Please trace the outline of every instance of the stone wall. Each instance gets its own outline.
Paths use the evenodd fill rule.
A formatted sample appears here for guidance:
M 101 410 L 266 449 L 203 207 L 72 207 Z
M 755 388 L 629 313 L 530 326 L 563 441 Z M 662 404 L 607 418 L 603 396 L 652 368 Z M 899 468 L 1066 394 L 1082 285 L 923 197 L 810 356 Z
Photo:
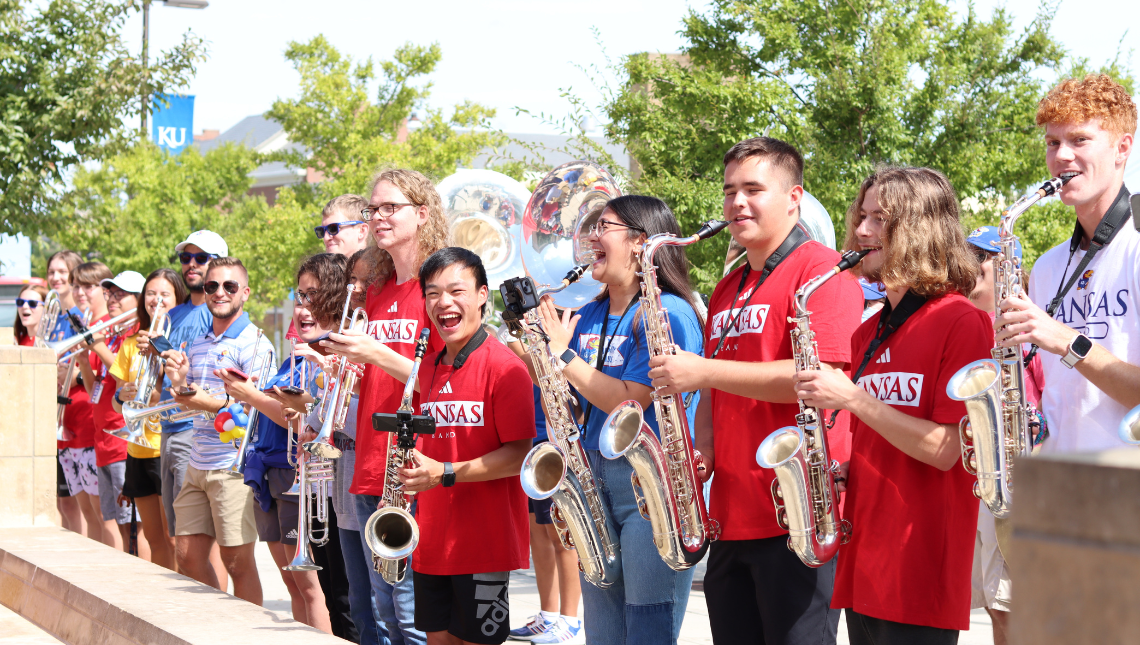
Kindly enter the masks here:
M 57 466 L 56 461 L 56 356 L 51 349 L 21 347 L 6 344 L 0 346 L 0 488 L 0 527 L 51 526 L 60 524 L 56 501 Z

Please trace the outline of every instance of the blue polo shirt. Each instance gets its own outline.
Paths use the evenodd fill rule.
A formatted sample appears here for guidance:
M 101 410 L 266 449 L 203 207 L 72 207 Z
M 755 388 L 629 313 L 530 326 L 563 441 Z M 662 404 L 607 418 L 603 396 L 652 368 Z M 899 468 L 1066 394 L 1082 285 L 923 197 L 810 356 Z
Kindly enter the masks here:
M 167 338 L 174 348 L 185 352 L 192 339 L 203 336 L 212 324 L 212 317 L 205 303 L 196 306 L 190 300 L 171 309 L 167 314 L 171 322 L 171 332 Z M 162 430 L 163 434 L 182 432 L 193 428 L 193 421 L 188 419 L 183 421 L 173 422 L 162 421 Z M 172 386 L 168 378 L 164 378 L 163 386 L 160 401 L 167 401 L 173 398 L 169 390 Z

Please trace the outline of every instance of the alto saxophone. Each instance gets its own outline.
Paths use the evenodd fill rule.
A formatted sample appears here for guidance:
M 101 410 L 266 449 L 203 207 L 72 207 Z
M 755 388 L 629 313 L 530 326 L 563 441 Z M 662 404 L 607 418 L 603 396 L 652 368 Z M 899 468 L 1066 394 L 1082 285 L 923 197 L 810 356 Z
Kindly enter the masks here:
M 850 540 L 851 523 L 840 519 L 835 479 L 840 465 L 830 459 L 826 436 L 827 424 L 820 410 L 800 400 L 795 426 L 786 426 L 775 431 L 762 441 L 756 453 L 757 465 L 775 470 L 776 478 L 772 481 L 771 492 L 779 526 L 789 531 L 788 546 L 808 567 L 820 567 L 832 559 L 841 544 Z M 821 370 L 815 334 L 810 328 L 810 313 L 807 303 L 812 294 L 832 277 L 854 266 L 870 251 L 846 251 L 837 266 L 805 283 L 794 295 L 796 317 L 788 317 L 788 322 L 796 324 L 791 332 L 792 350 L 796 371 Z
M 403 392 L 401 403 L 396 415 L 374 415 L 373 420 L 375 430 L 388 429 L 382 422 L 384 417 L 394 418 L 395 435 L 389 447 L 384 487 L 380 508 L 369 517 L 364 528 L 365 539 L 373 555 L 373 567 L 387 583 L 394 585 L 405 579 L 408 558 L 418 545 L 419 537 L 418 523 L 410 513 L 410 499 L 396 473 L 407 464 L 414 463 L 415 434 L 430 434 L 434 429 L 434 421 L 424 425 L 417 422 L 424 417 L 414 414 L 412 401 L 417 375 L 427 348 L 430 327 L 424 327 L 416 343 L 413 366 Z
M 580 432 L 572 412 L 573 398 L 567 381 L 555 363 L 536 308 L 542 295 L 559 291 L 577 280 L 589 265 L 580 265 L 571 270 L 558 287 L 538 292 L 531 278 L 508 279 L 500 288 L 507 311 L 502 315 L 512 334 L 521 340 L 531 359 L 546 412 L 548 434 L 553 440 L 535 446 L 526 456 L 521 469 L 521 484 L 527 495 L 535 500 L 553 498 L 552 518 L 563 548 L 577 549 L 579 567 L 587 581 L 600 588 L 608 588 L 616 582 L 621 572 L 618 544 L 611 529 L 611 523 L 599 494 L 586 454 L 580 443 Z
M 1012 471 L 1014 458 L 1029 453 L 1032 447 L 1031 428 L 1039 426 L 1040 422 L 1035 406 L 1025 400 L 1025 372 L 1020 345 L 1011 348 L 993 347 L 990 358 L 972 362 L 955 373 L 947 384 L 947 394 L 952 399 L 965 402 L 967 410 L 959 425 L 963 467 L 977 478 L 973 491 L 995 517 L 1001 519 L 1009 516 L 1012 502 Z M 995 307 L 1009 297 L 1022 294 L 1021 261 L 1016 255 L 1017 236 L 1013 235 L 1013 227 L 1018 218 L 1039 200 L 1053 194 L 1072 178 L 1070 174 L 1048 181 L 1037 191 L 1022 198 L 1002 214 L 999 229 L 1001 252 L 993 258 Z
M 697 469 L 702 463 L 700 453 L 693 448 L 682 396 L 660 394 L 654 390 L 653 397 L 660 433 L 660 441 L 643 419 L 643 412 L 639 403 L 632 400 L 623 402 L 610 414 L 602 428 L 599 439 L 600 452 L 608 459 L 627 458 L 634 469 L 631 480 L 641 515 L 651 522 L 656 550 L 667 566 L 676 571 L 687 570 L 702 559 L 710 543 L 719 537 L 720 524 L 709 518 Z M 654 235 L 644 244 L 641 256 L 642 294 L 640 302 L 650 357 L 676 354 L 677 348 L 673 338 L 667 312 L 663 307 L 653 257 L 661 246 L 685 246 L 713 236 L 729 224 L 726 220 L 709 221 L 694 235 L 682 238 L 669 234 Z

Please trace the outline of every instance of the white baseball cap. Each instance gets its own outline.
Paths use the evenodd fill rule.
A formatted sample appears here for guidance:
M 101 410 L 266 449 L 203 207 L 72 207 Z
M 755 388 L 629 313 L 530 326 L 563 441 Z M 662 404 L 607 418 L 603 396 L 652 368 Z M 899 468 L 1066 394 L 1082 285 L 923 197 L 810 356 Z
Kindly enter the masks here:
M 113 279 L 105 279 L 101 281 L 101 286 L 105 287 L 113 285 L 127 292 L 135 294 L 141 293 L 145 285 L 145 278 L 140 273 L 133 271 L 124 271 L 115 276 Z
M 182 243 L 178 244 L 175 248 L 176 253 L 182 252 L 185 247 L 192 244 L 198 246 L 204 252 L 222 257 L 228 256 L 228 246 L 224 239 L 219 235 L 211 231 L 202 229 L 191 233 Z

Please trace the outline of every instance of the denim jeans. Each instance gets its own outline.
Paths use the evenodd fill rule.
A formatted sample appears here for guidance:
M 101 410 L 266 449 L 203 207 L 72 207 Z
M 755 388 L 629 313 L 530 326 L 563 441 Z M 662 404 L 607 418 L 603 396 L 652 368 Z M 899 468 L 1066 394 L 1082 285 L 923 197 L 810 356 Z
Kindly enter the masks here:
M 360 645 L 389 645 L 390 641 L 386 629 L 380 621 L 376 611 L 368 570 L 372 567 L 371 555 L 364 546 L 359 531 L 338 528 L 345 567 L 349 585 L 349 601 L 352 619 L 359 633 Z
M 601 589 L 581 579 L 586 639 L 591 645 L 659 645 L 663 643 L 676 643 L 690 594 L 694 571 L 677 572 L 669 568 L 661 559 L 653 543 L 652 525 L 639 514 L 630 479 L 633 469 L 627 459 L 607 460 L 597 451 L 587 451 L 598 489 L 613 523 L 612 527 L 621 547 L 621 575 L 612 587 Z
M 367 570 L 374 596 L 375 607 L 378 618 L 388 630 L 388 636 L 392 645 L 426 645 L 426 634 L 414 628 L 414 600 L 413 577 L 410 572 L 411 566 L 411 557 L 408 566 L 409 572 L 401 582 L 395 586 L 388 584 L 372 566 L 371 551 L 368 547 L 362 530 L 359 534 Z M 354 495 L 357 515 L 362 527 L 377 507 L 381 497 L 372 495 Z

